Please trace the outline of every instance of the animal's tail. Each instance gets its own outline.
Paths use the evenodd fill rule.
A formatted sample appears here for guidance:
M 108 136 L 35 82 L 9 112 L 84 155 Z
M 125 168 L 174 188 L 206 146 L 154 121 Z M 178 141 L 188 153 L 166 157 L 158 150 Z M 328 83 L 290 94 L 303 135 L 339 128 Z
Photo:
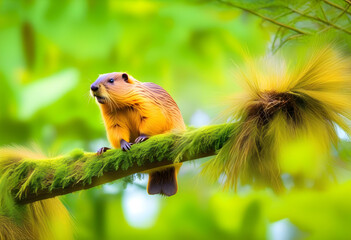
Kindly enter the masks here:
M 12 196 L 7 187 L 10 184 L 14 184 L 8 182 L 9 177 L 11 174 L 11 165 L 20 163 L 24 158 L 39 159 L 46 159 L 41 153 L 36 153 L 24 147 L 7 147 L 5 148 L 0 148 L 0 189 L 1 193 L 0 198 L 0 240 L 15 240 L 22 239 L 31 240 L 62 239 L 67 240 L 73 238 L 71 219 L 67 210 L 58 198 L 54 198 L 40 201 L 24 205 L 20 205 L 15 203 Z
M 149 195 L 159 194 L 167 196 L 171 196 L 177 193 L 178 188 L 177 179 L 177 175 L 179 171 L 181 164 L 178 164 L 173 166 L 165 168 L 159 169 L 155 171 L 149 173 L 149 178 L 147 187 L 147 191 Z
M 265 183 L 278 190 L 282 187 L 280 164 L 278 157 L 282 148 L 289 145 L 300 138 L 312 139 L 316 141 L 320 150 L 330 153 L 331 146 L 338 141 L 336 126 L 340 126 L 344 131 L 350 134 L 350 128 L 347 123 L 351 118 L 351 60 L 344 56 L 331 44 L 323 45 L 318 44 L 304 52 L 304 56 L 295 58 L 290 55 L 286 60 L 272 56 L 267 57 L 259 61 L 249 60 L 247 66 L 241 70 L 236 80 L 241 80 L 244 88 L 243 92 L 235 97 L 232 107 L 229 111 L 231 120 L 236 123 L 232 138 L 227 142 L 213 161 L 209 161 L 205 167 L 205 171 L 211 173 L 214 179 L 222 178 L 228 187 L 236 187 L 239 178 L 244 183 Z

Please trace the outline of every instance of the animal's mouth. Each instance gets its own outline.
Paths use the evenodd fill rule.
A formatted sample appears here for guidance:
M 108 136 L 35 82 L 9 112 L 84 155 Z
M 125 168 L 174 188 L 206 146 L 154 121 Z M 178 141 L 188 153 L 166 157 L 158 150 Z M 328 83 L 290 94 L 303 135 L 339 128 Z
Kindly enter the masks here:
M 107 100 L 107 98 L 100 95 L 104 95 L 99 92 L 101 91 L 90 91 L 92 97 L 96 98 L 97 102 L 101 104 L 105 104 Z
M 101 104 L 105 104 L 106 102 L 106 98 L 104 97 L 99 96 L 95 95 L 96 100 Z

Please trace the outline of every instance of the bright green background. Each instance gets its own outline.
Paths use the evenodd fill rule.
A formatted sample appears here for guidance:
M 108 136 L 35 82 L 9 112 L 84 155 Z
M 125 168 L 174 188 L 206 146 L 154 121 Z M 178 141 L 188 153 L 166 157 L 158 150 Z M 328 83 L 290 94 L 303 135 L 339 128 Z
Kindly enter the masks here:
M 238 90 L 233 78 L 235 65 L 242 62 L 242 52 L 248 50 L 254 56 L 260 56 L 266 52 L 276 28 L 262 24 L 261 20 L 241 11 L 218 4 L 206 2 L 160 1 L 82 1 L 44 1 L 34 0 L 28 1 L 0 0 L 0 145 L 14 144 L 29 145 L 35 143 L 48 154 L 63 154 L 75 148 L 81 148 L 87 151 L 95 151 L 100 147 L 108 145 L 102 120 L 97 106 L 89 94 L 89 87 L 99 74 L 114 71 L 125 71 L 141 81 L 150 81 L 160 85 L 170 92 L 178 104 L 187 124 L 196 126 L 210 124 L 228 104 L 226 97 Z M 132 185 L 129 179 L 98 188 L 64 196 L 63 200 L 75 219 L 77 239 L 231 239 L 297 239 L 307 237 L 311 239 L 351 239 L 351 187 L 348 170 L 341 171 L 339 185 L 330 185 L 322 191 L 293 188 L 281 197 L 276 196 L 269 190 L 254 191 L 248 186 L 240 187 L 238 193 L 222 190 L 219 184 L 210 183 L 199 174 L 200 162 L 184 164 L 179 175 L 179 193 L 171 198 L 148 196 L 145 189 L 146 179 L 138 180 Z M 340 157 L 347 158 L 351 154 L 343 147 Z M 137 216 L 130 220 L 126 217 L 132 208 Z

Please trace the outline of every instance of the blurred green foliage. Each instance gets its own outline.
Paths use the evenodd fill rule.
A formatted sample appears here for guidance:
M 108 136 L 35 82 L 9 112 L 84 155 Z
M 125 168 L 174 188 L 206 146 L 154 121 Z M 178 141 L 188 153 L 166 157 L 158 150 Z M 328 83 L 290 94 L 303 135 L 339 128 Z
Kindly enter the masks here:
M 179 105 L 187 125 L 196 125 L 195 113 L 201 110 L 200 116 L 214 119 L 227 105 L 226 96 L 238 90 L 233 78 L 234 64 L 240 64 L 242 60 L 241 53 L 248 49 L 252 55 L 263 55 L 277 30 L 274 26 L 263 27 L 260 19 L 237 9 L 213 2 L 158 1 L 70 0 L 53 1 L 39 0 L 22 1 L 2 0 L 0 6 L 0 145 L 13 144 L 27 145 L 34 142 L 49 154 L 65 153 L 77 147 L 94 152 L 100 147 L 107 144 L 104 127 L 98 108 L 89 94 L 89 87 L 99 74 L 114 71 L 126 71 L 141 81 L 155 82 L 169 91 Z M 179 193 L 171 199 L 146 195 L 145 180 L 139 180 L 132 185 L 128 179 L 99 188 L 68 195 L 62 198 L 76 222 L 76 239 L 157 239 L 161 238 L 178 239 L 297 239 L 306 237 L 310 239 L 348 239 L 351 235 L 350 175 L 349 170 L 350 143 L 345 140 L 335 152 L 341 167 L 337 173 L 340 185 L 331 183 L 323 188 L 306 188 L 307 182 L 301 190 L 295 186 L 281 196 L 276 196 L 269 190 L 254 191 L 248 186 L 240 187 L 237 193 L 222 191 L 219 183 L 211 184 L 199 174 L 199 163 L 184 164 L 179 177 Z M 306 147 L 302 146 L 301 151 L 297 153 L 288 148 L 286 160 L 291 171 L 310 174 L 303 166 Z M 133 221 L 127 217 L 132 207 L 127 203 L 133 203 L 137 216 Z M 290 168 L 291 156 L 304 157 Z M 146 217 L 139 226 L 134 222 Z M 285 183 L 289 185 L 289 175 Z
M 271 49 L 275 52 L 288 42 L 301 40 L 309 35 L 319 35 L 327 32 L 331 32 L 334 40 L 339 40 L 344 44 L 348 44 L 350 47 L 351 41 L 350 19 L 351 15 L 350 8 L 351 3 L 347 0 L 312 0 L 308 1 L 300 0 L 289 1 L 281 0 L 268 1 L 264 0 L 212 0 L 227 6 L 229 8 L 234 8 L 241 9 L 262 19 L 266 25 L 275 25 L 276 30 L 272 37 L 270 44 Z

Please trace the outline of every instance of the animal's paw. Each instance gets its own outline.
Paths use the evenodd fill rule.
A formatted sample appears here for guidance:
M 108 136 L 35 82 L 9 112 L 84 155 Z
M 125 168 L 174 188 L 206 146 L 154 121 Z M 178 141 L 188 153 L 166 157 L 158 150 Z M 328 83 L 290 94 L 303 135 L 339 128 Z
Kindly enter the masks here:
M 111 149 L 107 147 L 103 147 L 101 148 L 97 151 L 97 155 L 101 155 L 102 154 L 108 150 Z
M 129 151 L 131 149 L 132 143 L 130 143 L 122 139 L 120 142 L 121 148 L 123 151 Z
M 142 134 L 140 136 L 135 139 L 135 144 L 137 144 L 145 141 L 150 138 L 149 137 L 149 136 Z

